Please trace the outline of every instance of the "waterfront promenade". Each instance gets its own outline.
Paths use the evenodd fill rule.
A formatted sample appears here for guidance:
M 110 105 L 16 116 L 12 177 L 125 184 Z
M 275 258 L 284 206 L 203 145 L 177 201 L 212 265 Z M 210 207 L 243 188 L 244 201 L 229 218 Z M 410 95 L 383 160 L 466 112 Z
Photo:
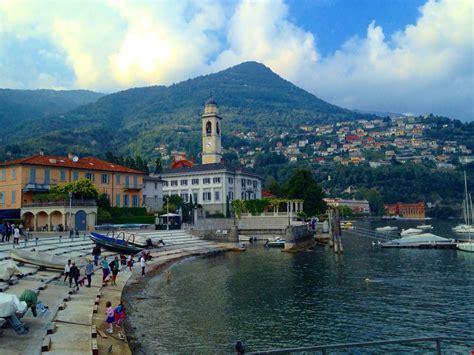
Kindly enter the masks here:
M 138 261 L 131 272 L 127 270 L 119 273 L 116 286 L 102 286 L 102 271 L 97 269 L 93 278 L 91 288 L 81 287 L 78 292 L 70 291 L 68 283 L 64 283 L 60 271 L 42 270 L 30 265 L 19 265 L 20 269 L 25 276 L 21 278 L 14 277 L 8 282 L 0 282 L 1 291 L 19 296 L 26 289 L 32 289 L 38 293 L 38 299 L 50 307 L 48 313 L 34 318 L 30 311 L 23 320 L 29 327 L 29 333 L 25 335 L 17 335 L 12 328 L 0 329 L 4 332 L 0 337 L 2 345 L 0 353 L 17 354 L 39 354 L 43 352 L 50 354 L 100 354 L 105 353 L 126 354 L 131 353 L 123 330 L 115 327 L 113 335 L 105 334 L 105 303 L 110 300 L 115 307 L 121 299 L 123 290 L 127 282 L 136 284 L 144 281 Z M 152 275 L 162 268 L 175 261 L 191 256 L 220 252 L 227 249 L 231 249 L 232 245 L 206 241 L 190 235 L 183 231 L 143 231 L 143 234 L 153 239 L 162 239 L 167 244 L 163 247 L 151 250 L 152 261 L 147 262 L 147 274 Z M 90 255 L 94 244 L 87 238 L 82 237 L 71 240 L 63 237 L 60 243 L 58 237 L 45 237 L 39 238 L 37 246 L 35 240 L 28 242 L 26 248 L 24 243 L 19 247 L 26 250 L 35 249 L 66 256 L 72 259 Z M 0 244 L 0 261 L 9 259 L 9 251 L 13 246 L 9 244 Z M 117 253 L 103 250 L 102 256 L 113 256 Z M 80 275 L 84 275 L 83 269 Z

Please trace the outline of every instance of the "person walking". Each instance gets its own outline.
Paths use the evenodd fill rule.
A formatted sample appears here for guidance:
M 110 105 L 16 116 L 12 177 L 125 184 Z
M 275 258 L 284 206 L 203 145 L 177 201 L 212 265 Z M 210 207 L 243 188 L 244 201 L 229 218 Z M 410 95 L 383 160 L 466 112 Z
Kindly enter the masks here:
M 2 223 L 1 225 L 0 223 L 0 230 L 2 235 L 2 239 L 1 241 L 2 243 L 5 242 L 6 232 L 6 223 Z
M 14 228 L 13 237 L 13 243 L 17 245 L 19 245 L 20 233 L 20 229 L 17 227 Z
M 63 282 L 65 283 L 70 274 L 71 262 L 70 258 L 65 266 L 64 273 L 64 280 Z
M 126 269 L 127 263 L 126 256 L 122 253 L 120 256 L 120 264 L 121 266 L 120 271 L 124 271 L 122 270 Z
M 72 286 L 72 281 L 74 280 L 77 292 L 79 290 L 79 286 L 78 281 L 80 274 L 79 268 L 75 265 L 75 262 L 72 262 L 72 264 L 70 268 L 69 279 L 70 289 Z
M 103 274 L 103 283 L 105 284 L 107 277 L 109 274 L 110 273 L 109 266 L 106 256 L 104 256 L 101 262 L 101 266 Z
M 108 329 L 106 331 L 107 333 L 112 334 L 113 332 L 113 325 L 115 321 L 114 313 L 114 309 L 110 301 L 107 301 L 106 306 L 106 321 L 108 325 Z
M 142 271 L 141 275 L 144 276 L 145 274 L 145 270 L 146 262 L 144 253 L 141 254 L 140 263 Z
M 91 286 L 91 279 L 94 272 L 94 265 L 91 260 L 88 260 L 88 262 L 86 266 L 85 271 L 88 283 L 88 284 L 85 286 L 90 288 Z
M 6 235 L 6 242 L 9 242 L 10 240 L 10 238 L 12 234 L 12 224 L 11 226 L 10 222 L 7 222 Z
M 98 262 L 101 254 L 101 250 L 100 246 L 96 244 L 93 249 L 92 252 L 93 257 L 94 255 L 94 265 L 97 266 L 98 266 Z
M 130 272 L 132 271 L 132 269 L 134 262 L 133 256 L 131 253 L 128 257 L 127 264 L 128 267 Z
M 119 264 L 119 260 L 117 256 L 116 255 L 114 259 L 109 265 L 110 269 L 112 273 L 112 280 L 111 285 L 116 285 L 116 278 L 118 274 L 120 266 Z

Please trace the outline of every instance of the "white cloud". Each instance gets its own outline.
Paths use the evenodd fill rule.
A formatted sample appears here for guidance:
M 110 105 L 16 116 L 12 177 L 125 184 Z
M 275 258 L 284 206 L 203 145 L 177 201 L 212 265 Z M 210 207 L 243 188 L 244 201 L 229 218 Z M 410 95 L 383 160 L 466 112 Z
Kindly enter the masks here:
M 287 79 L 333 103 L 352 108 L 406 112 L 432 112 L 473 120 L 473 6 L 470 0 L 451 0 L 429 1 L 421 8 L 417 23 L 387 37 L 375 21 L 368 25 L 367 34 L 364 38 L 353 37 L 333 54 L 323 57 L 318 53 L 313 34 L 302 29 L 289 19 L 288 9 L 283 0 L 242 1 L 235 3 L 206 0 L 166 1 L 90 0 L 84 3 L 76 0 L 53 1 L 17 0 L 0 0 L 0 86 L 33 87 L 39 83 L 56 87 L 63 85 L 101 90 L 117 90 L 125 87 L 156 84 L 168 84 L 251 60 L 262 62 Z M 41 51 L 24 52 L 25 56 L 31 55 L 57 63 L 59 53 L 65 66 L 73 71 L 74 77 L 72 86 L 69 78 L 61 84 L 61 70 L 30 69 L 32 78 L 23 82 L 18 72 L 30 70 L 22 61 L 7 61 L 2 49 L 2 41 L 24 41 L 31 40 L 46 41 L 56 47 L 38 55 Z

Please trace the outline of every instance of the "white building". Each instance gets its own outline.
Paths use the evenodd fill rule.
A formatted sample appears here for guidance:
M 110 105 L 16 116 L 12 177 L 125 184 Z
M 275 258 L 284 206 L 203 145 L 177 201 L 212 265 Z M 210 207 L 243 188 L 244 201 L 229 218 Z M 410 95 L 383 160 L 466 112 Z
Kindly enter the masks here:
M 150 176 L 144 176 L 143 179 L 144 186 L 143 191 L 143 207 L 146 207 L 148 211 L 153 212 L 161 211 L 163 207 L 163 180 L 158 177 Z
M 206 102 L 202 122 L 203 164 L 188 166 L 184 164 L 179 167 L 165 170 L 159 175 L 163 182 L 163 196 L 177 195 L 181 196 L 185 202 L 192 202 L 201 205 L 204 213 L 209 214 L 221 213 L 227 215 L 232 201 L 236 199 L 248 200 L 253 199 L 260 199 L 262 195 L 262 178 L 248 169 L 229 165 L 221 161 L 222 153 L 221 137 L 222 123 L 222 118 L 218 116 L 218 108 L 216 103 L 212 98 Z

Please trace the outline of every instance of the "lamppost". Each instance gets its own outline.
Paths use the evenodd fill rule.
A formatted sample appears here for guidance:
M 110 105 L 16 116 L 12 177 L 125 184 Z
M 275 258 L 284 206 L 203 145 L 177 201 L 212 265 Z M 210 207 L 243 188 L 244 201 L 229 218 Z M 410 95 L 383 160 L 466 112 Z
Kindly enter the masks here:
M 73 196 L 72 192 L 69 192 L 69 234 L 72 235 L 72 196 Z
M 167 230 L 169 230 L 169 196 L 165 196 L 166 200 L 167 212 L 167 218 L 166 216 L 167 224 Z

